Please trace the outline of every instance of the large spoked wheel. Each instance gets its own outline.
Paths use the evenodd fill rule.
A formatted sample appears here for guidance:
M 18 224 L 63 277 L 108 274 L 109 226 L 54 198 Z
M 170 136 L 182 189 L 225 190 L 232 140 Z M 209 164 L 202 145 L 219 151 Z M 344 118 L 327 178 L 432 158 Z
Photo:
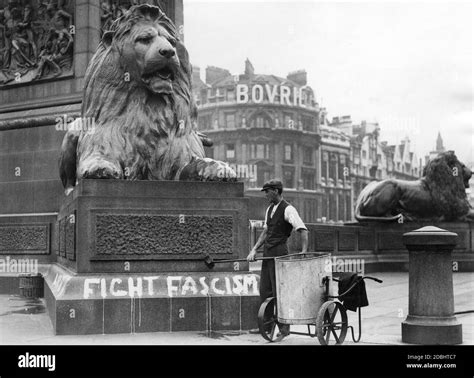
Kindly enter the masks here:
M 271 342 L 275 342 L 279 341 L 284 337 L 278 336 L 279 330 L 276 312 L 276 308 L 275 297 L 270 297 L 265 300 L 260 307 L 258 314 L 258 324 L 260 332 L 263 338 Z
M 318 313 L 316 321 L 316 334 L 321 345 L 329 345 L 342 344 L 344 341 L 347 333 L 348 323 L 346 310 L 340 302 L 334 301 L 326 301 L 321 307 Z

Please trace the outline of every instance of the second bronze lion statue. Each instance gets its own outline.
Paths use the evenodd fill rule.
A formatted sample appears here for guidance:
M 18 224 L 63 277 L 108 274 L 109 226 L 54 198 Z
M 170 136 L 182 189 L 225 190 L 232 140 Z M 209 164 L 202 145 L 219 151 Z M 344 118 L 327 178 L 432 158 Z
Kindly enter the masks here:
M 84 91 L 81 115 L 86 125 L 95 124 L 86 130 L 75 122 L 65 136 L 60 157 L 60 176 L 68 194 L 79 178 L 99 178 L 141 180 L 235 180 L 236 174 L 227 163 L 205 158 L 203 144 L 209 141 L 196 130 L 197 110 L 192 93 L 191 83 L 192 69 L 187 52 L 171 20 L 157 7 L 144 4 L 133 7 L 113 24 L 110 31 L 106 32 L 88 67 L 85 78 Z
M 357 200 L 355 210 L 355 218 L 360 221 L 393 221 L 398 219 L 402 216 L 405 220 L 419 221 L 423 220 L 440 221 L 474 220 L 474 212 L 468 201 L 465 189 L 469 187 L 469 183 L 472 173 L 469 168 L 459 161 L 453 151 L 449 151 L 440 154 L 428 162 L 423 171 L 423 176 L 420 180 L 409 181 L 390 179 L 379 182 L 372 182 L 363 189 Z

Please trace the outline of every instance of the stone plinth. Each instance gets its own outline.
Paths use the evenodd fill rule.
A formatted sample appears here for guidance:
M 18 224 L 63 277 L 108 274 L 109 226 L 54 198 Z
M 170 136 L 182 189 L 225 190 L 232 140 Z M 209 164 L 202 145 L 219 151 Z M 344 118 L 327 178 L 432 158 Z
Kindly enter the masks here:
M 70 195 L 65 198 L 58 217 L 59 238 L 58 262 L 77 273 L 119 273 L 197 271 L 209 272 L 203 260 L 207 253 L 215 259 L 223 258 L 230 259 L 245 258 L 248 253 L 248 199 L 243 197 L 243 183 L 151 181 L 91 180 L 82 180 Z M 217 264 L 213 271 L 248 271 L 248 262 Z
M 458 235 L 436 227 L 427 226 L 403 235 L 403 242 L 409 252 L 409 313 L 406 319 L 402 324 L 402 342 L 427 345 L 442 344 L 449 345 L 462 343 L 462 326 L 454 315 L 454 301 L 452 267 L 452 252 L 457 243 Z
M 118 273 L 77 275 L 56 264 L 51 264 L 44 273 L 45 281 L 45 298 L 48 311 L 56 335 L 103 334 L 157 332 L 238 330 L 247 330 L 257 327 L 257 314 L 260 303 L 259 292 L 259 276 L 249 272 L 180 272 L 128 274 Z

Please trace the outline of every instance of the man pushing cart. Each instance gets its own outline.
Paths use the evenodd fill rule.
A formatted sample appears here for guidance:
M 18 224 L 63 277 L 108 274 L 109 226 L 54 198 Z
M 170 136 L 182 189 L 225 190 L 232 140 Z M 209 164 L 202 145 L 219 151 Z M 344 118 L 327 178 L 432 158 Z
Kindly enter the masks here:
M 250 252 L 247 258 L 248 261 L 255 261 L 256 257 L 257 249 L 264 245 L 263 258 L 260 279 L 260 297 L 262 305 L 269 298 L 276 298 L 277 294 L 276 284 L 275 265 L 274 257 L 288 255 L 287 241 L 293 229 L 300 233 L 302 244 L 302 253 L 306 253 L 308 245 L 308 231 L 295 208 L 282 198 L 283 186 L 281 181 L 273 179 L 265 183 L 260 191 L 264 191 L 266 197 L 270 204 L 266 211 L 264 228 L 255 245 Z M 288 324 L 278 324 L 280 331 L 277 337 L 284 337 L 290 334 Z

